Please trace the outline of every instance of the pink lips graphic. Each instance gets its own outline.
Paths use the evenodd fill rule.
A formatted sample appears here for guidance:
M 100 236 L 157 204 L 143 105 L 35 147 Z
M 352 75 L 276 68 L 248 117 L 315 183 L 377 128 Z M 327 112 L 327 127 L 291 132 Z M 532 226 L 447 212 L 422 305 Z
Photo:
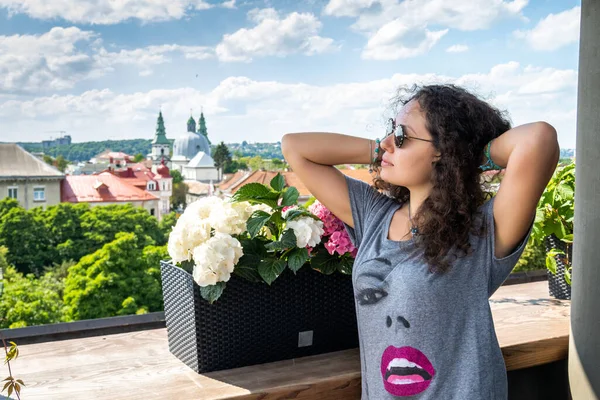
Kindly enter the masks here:
M 385 389 L 391 394 L 395 396 L 411 396 L 425 391 L 431 383 L 435 375 L 435 371 L 430 361 L 422 352 L 415 348 L 408 346 L 399 348 L 392 346 L 387 347 L 382 356 L 381 367 L 381 372 Z

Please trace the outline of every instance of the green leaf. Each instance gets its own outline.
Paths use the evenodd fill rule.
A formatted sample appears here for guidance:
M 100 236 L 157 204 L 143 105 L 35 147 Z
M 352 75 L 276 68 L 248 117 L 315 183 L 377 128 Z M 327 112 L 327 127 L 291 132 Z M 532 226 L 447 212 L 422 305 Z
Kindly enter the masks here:
M 282 273 L 286 266 L 285 261 L 271 258 L 269 258 L 260 263 L 258 267 L 258 271 L 260 275 L 266 283 L 270 285 Z
M 272 216 L 267 212 L 260 210 L 256 210 L 251 216 L 248 220 L 246 226 L 248 232 L 252 238 L 254 238 L 270 218 Z
M 309 216 L 307 215 L 311 213 L 301 209 L 295 210 L 297 209 L 291 209 L 293 210 L 289 210 L 286 214 L 285 220 L 287 221 L 291 221 L 298 218 L 302 216 Z
M 210 285 L 205 287 L 200 287 L 201 296 L 211 304 L 215 302 L 222 294 L 226 286 L 226 282 L 218 282 L 214 285 Z
M 335 272 L 338 268 L 340 261 L 337 257 L 330 255 L 325 249 L 324 251 L 320 251 L 311 259 L 311 263 L 313 268 L 318 270 L 324 274 L 329 275 Z
M 305 248 L 296 248 L 289 253 L 288 260 L 288 266 L 295 274 L 309 259 L 308 250 Z
M 569 185 L 565 183 L 561 183 L 557 186 L 556 190 L 558 198 L 562 199 L 564 201 L 571 199 L 573 199 L 575 192 L 574 193 L 574 188 Z
M 299 196 L 299 194 L 298 190 L 294 187 L 289 187 L 284 193 L 283 195 L 282 206 L 291 206 L 296 204 Z
M 567 234 L 569 235 L 565 235 L 562 239 L 563 242 L 568 243 L 573 243 L 573 234 Z
M 267 187 L 259 183 L 250 183 L 241 187 L 232 197 L 232 202 L 238 202 L 245 201 L 256 202 L 266 204 L 273 208 L 277 207 L 277 201 L 279 198 L 280 194 L 272 191 Z
M 265 247 L 269 250 L 283 250 L 295 247 L 297 243 L 297 240 L 293 230 L 288 228 L 283 234 L 280 240 L 275 242 L 268 243 Z
M 556 261 L 554 258 L 554 257 L 547 255 L 546 258 L 546 267 L 552 274 L 556 275 L 557 270 L 556 272 L 557 266 Z
M 254 264 L 245 264 L 239 265 L 242 261 L 241 258 L 234 270 L 234 274 L 239 276 L 251 282 L 260 282 L 261 278 L 258 272 L 257 266 L 261 263 L 260 259 Z
M 279 192 L 282 191 L 285 186 L 285 180 L 283 176 L 279 173 L 271 180 L 270 185 L 273 189 L 274 190 Z
M 339 272 L 347 275 L 351 275 L 353 267 L 354 261 L 355 260 L 350 257 L 345 256 L 341 258 L 341 259 L 337 269 Z
M 571 285 L 571 268 L 566 268 L 565 271 L 564 276 L 565 280 L 568 285 Z
M 565 255 L 564 251 L 554 248 L 549 251 L 548 251 L 547 255 L 551 257 L 554 257 L 558 255 Z

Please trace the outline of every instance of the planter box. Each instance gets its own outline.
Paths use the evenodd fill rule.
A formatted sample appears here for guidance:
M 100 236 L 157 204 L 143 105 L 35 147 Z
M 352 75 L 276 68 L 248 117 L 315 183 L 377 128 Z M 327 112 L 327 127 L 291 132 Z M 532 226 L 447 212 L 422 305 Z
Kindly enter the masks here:
M 556 275 L 551 273 L 550 271 L 547 272 L 548 276 L 549 290 L 550 295 L 558 299 L 569 300 L 571 299 L 571 285 L 567 284 L 564 276 L 565 270 L 564 255 L 557 255 L 555 258 L 557 266 L 556 271 Z M 545 238 L 545 246 L 547 252 L 554 248 L 561 250 L 567 254 L 568 254 L 569 260 L 572 260 L 572 250 L 573 246 L 570 245 L 567 252 L 567 245 L 556 237 L 555 235 L 550 235 Z
M 348 349 L 358 347 L 358 338 L 354 299 L 351 276 L 339 274 L 324 275 L 305 265 L 295 275 L 287 268 L 270 287 L 264 283 L 253 283 L 233 275 L 221 297 L 211 305 L 200 296 L 199 287 L 188 272 L 167 262 L 161 261 L 161 271 L 166 325 L 170 352 L 198 373 L 227 369 Z

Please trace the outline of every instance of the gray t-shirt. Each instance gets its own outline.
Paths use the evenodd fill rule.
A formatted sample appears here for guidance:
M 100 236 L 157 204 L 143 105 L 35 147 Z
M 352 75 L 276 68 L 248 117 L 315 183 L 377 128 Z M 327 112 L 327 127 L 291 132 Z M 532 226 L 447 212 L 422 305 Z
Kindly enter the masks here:
M 486 224 L 486 234 L 482 237 L 471 235 L 472 253 L 455 261 L 446 274 L 430 273 L 422 253 L 413 240 L 397 242 L 387 238 L 392 216 L 401 205 L 397 201 L 377 191 L 366 183 L 346 176 L 355 228 L 346 227 L 352 241 L 358 249 L 353 271 L 353 279 L 359 336 L 362 380 L 362 400 L 380 400 L 404 397 L 421 400 L 507 400 L 507 378 L 505 365 L 496 335 L 488 299 L 508 277 L 524 249 L 529 233 L 510 256 L 499 259 L 494 256 L 494 228 L 492 206 L 493 200 L 487 201 L 481 208 L 480 223 Z

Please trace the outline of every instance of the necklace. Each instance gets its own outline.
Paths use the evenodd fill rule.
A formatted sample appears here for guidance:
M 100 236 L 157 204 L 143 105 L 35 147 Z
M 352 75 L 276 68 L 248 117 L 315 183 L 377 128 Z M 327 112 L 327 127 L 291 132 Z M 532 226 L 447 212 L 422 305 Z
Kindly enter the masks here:
M 418 235 L 418 227 L 414 225 L 414 224 L 411 217 L 411 213 L 410 200 L 408 206 L 409 217 L 409 221 L 411 225 L 411 229 L 410 230 L 413 237 Z

